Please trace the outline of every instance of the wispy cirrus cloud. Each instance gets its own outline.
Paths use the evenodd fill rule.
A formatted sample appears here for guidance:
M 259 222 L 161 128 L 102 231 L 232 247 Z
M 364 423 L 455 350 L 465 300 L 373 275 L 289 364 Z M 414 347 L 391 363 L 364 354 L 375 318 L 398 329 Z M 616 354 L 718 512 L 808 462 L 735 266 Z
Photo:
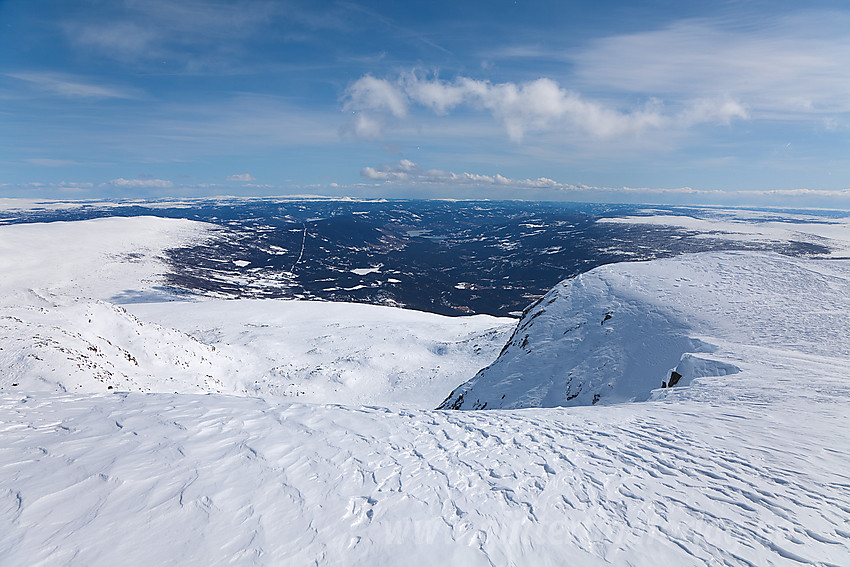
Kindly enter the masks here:
M 781 16 L 725 18 L 705 18 L 680 20 L 661 28 L 633 33 L 604 36 L 590 41 L 579 49 L 555 48 L 538 44 L 524 44 L 503 46 L 483 52 L 480 56 L 497 60 L 559 61 L 571 65 L 573 82 L 578 89 L 605 90 L 614 93 L 632 93 L 663 98 L 668 101 L 685 100 L 697 97 L 730 97 L 745 104 L 755 118 L 778 114 L 805 118 L 815 113 L 850 112 L 850 76 L 845 70 L 850 67 L 850 16 L 847 12 L 798 10 Z
M 772 112 L 809 114 L 817 112 L 850 112 L 850 75 L 846 71 L 850 66 L 850 17 L 846 14 L 822 12 L 797 14 L 758 22 L 747 22 L 737 25 L 709 20 L 686 20 L 660 30 L 604 38 L 592 43 L 574 58 L 577 78 L 582 82 L 630 92 L 653 93 L 663 92 L 676 96 L 687 96 L 693 93 L 729 93 L 744 100 L 760 115 Z
M 142 2 L 131 0 L 119 0 L 105 4 L 98 10 L 87 11 L 84 18 L 70 19 L 62 24 L 65 35 L 74 48 L 121 62 L 144 66 L 155 65 L 158 70 L 199 72 L 226 67 L 243 57 L 246 51 L 243 42 L 260 33 L 280 5 L 266 0 L 238 0 L 232 1 L 208 0 L 186 0 L 179 2 L 167 0 L 149 0 Z
M 504 126 L 511 141 L 520 142 L 528 132 L 568 131 L 601 139 L 639 135 L 647 130 L 683 129 L 702 123 L 728 124 L 731 120 L 748 118 L 747 109 L 736 100 L 723 96 L 691 100 L 678 111 L 668 111 L 659 99 L 651 99 L 641 107 L 628 110 L 621 110 L 598 101 L 590 100 L 548 78 L 520 83 L 493 83 L 461 76 L 452 81 L 444 81 L 436 77 L 425 78 L 412 71 L 393 79 L 380 79 L 367 74 L 348 86 L 343 98 L 343 109 L 354 114 L 352 129 L 355 134 L 368 138 L 377 136 L 389 118 L 403 119 L 413 105 L 428 109 L 438 115 L 445 115 L 462 107 L 487 111 Z
M 162 50 L 159 46 L 161 39 L 160 33 L 155 29 L 132 22 L 118 21 L 114 22 L 95 24 L 66 24 L 67 32 L 75 45 L 98 50 L 112 58 L 122 60 L 132 60 L 144 57 L 151 57 L 162 56 Z
M 275 53 L 268 50 L 268 42 L 296 43 L 313 42 L 319 34 L 329 31 L 342 32 L 349 28 L 360 10 L 356 5 L 343 3 L 315 5 L 308 2 L 284 2 L 272 0 L 115 0 L 83 12 L 81 16 L 64 21 L 61 26 L 68 41 L 77 50 L 157 72 L 200 74 L 245 73 L 245 69 L 269 64 Z M 291 57 L 278 62 L 292 68 Z M 262 45 L 262 56 L 257 55 L 258 45 Z
M 62 167 L 72 165 L 81 165 L 81 163 L 73 160 L 48 158 L 30 158 L 25 160 L 27 164 L 43 167 Z
M 63 73 L 39 72 L 25 72 L 7 73 L 6 76 L 25 82 L 37 89 L 48 93 L 68 98 L 85 99 L 133 99 L 139 96 L 135 90 L 104 85 L 85 78 Z

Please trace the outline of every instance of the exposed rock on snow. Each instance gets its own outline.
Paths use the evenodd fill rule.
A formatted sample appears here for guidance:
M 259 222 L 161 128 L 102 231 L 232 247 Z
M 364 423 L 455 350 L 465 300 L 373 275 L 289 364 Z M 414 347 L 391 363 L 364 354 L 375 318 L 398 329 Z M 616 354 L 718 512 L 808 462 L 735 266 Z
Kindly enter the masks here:
M 440 409 L 478 409 L 571 406 L 648 400 L 660 386 L 687 386 L 695 379 L 736 373 L 735 352 L 738 345 L 772 346 L 807 354 L 844 355 L 850 353 L 848 333 L 832 333 L 833 329 L 850 329 L 850 271 L 846 262 L 796 259 L 778 255 L 730 252 L 694 254 L 650 262 L 607 265 L 561 283 L 525 312 L 508 344 L 495 362 L 457 389 L 441 404 Z

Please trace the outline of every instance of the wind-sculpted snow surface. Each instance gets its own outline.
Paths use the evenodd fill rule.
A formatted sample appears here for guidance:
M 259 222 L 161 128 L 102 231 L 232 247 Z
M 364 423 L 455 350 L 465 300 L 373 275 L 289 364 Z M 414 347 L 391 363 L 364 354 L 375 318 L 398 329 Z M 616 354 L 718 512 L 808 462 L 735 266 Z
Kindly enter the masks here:
M 846 361 L 843 367 L 820 366 L 804 376 L 787 367 L 773 372 L 817 383 L 807 399 L 781 379 L 765 380 L 740 400 L 717 398 L 705 390 L 706 401 L 685 399 L 605 407 L 473 412 L 395 411 L 380 408 L 278 404 L 257 398 L 153 394 L 1 396 L 0 556 L 4 565 L 465 565 L 847 565 L 850 560 L 850 493 Z M 735 385 L 724 381 L 720 388 L 733 392 Z
M 727 252 L 688 255 L 642 263 L 625 263 L 600 267 L 560 284 L 527 310 L 498 360 L 451 393 L 440 408 L 465 409 L 573 406 L 649 399 L 657 387 L 686 386 L 695 378 L 738 373 L 741 345 L 756 345 L 815 355 L 850 357 L 850 266 L 849 262 L 803 260 L 772 254 Z
M 70 260 L 52 275 L 51 264 L 17 250 L 27 235 L 1 228 L 0 262 L 21 257 L 20 269 L 0 281 L 0 564 L 4 566 L 103 565 L 485 565 L 850 565 L 850 343 L 850 268 L 847 261 L 809 262 L 749 254 L 707 254 L 666 261 L 605 267 L 561 286 L 527 313 L 501 359 L 486 372 L 527 369 L 508 390 L 520 400 L 543 400 L 572 368 L 575 382 L 647 401 L 582 407 L 457 412 L 416 409 L 468 369 L 494 359 L 506 322 L 485 318 L 448 318 L 373 306 L 270 301 L 129 302 L 167 298 L 159 256 L 168 243 L 202 236 L 203 226 L 155 220 L 43 226 L 65 239 L 43 257 Z M 74 249 L 74 227 L 85 227 L 89 250 Z M 675 370 L 680 377 L 673 387 L 657 389 Z M 132 252 L 150 228 L 154 243 Z M 304 401 L 346 401 L 352 405 L 308 404 Z M 41 246 L 54 241 L 28 231 Z M 393 408 L 356 405 L 367 399 Z

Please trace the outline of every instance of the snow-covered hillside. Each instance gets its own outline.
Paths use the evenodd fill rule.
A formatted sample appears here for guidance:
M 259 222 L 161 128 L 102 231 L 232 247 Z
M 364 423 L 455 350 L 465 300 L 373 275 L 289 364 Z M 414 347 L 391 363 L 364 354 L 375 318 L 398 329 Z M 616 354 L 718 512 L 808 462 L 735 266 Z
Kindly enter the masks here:
M 434 408 L 454 387 L 494 360 L 516 321 L 481 315 L 457 318 L 380 306 L 279 300 L 183 301 L 118 305 L 105 301 L 23 291 L 14 294 L 15 302 L 0 309 L 0 390 L 98 393 L 112 391 L 187 393 L 223 393 L 258 396 L 279 396 L 320 403 L 372 404 L 396 407 Z
M 81 297 L 125 302 L 145 298 L 168 299 L 169 293 L 161 287 L 165 284 L 163 276 L 168 270 L 164 256 L 167 249 L 189 245 L 208 238 L 212 225 L 188 220 L 151 217 L 113 217 L 83 221 L 22 224 L 0 227 L 0 299 L 5 305 L 28 301 L 15 295 L 35 289 L 42 295 L 50 294 L 68 298 Z
M 167 265 L 159 259 L 170 243 L 205 237 L 204 225 L 112 218 L 109 223 L 68 223 L 27 229 L 41 248 L 25 248 L 27 240 L 0 226 L 0 262 L 8 270 L 0 310 L 0 564 L 11 566 L 98 565 L 667 565 L 850 565 L 850 377 L 848 261 L 793 261 L 778 255 L 706 254 L 650 263 L 607 266 L 559 287 L 526 314 L 503 357 L 486 372 L 527 370 L 505 392 L 533 400 L 519 382 L 548 388 L 573 367 L 588 373 L 574 379 L 596 388 L 594 365 L 606 364 L 606 377 L 623 395 L 647 402 L 568 407 L 473 411 L 428 411 L 452 386 L 438 386 L 496 358 L 499 334 L 510 333 L 511 322 L 478 317 L 453 319 L 372 306 L 240 300 L 137 303 L 138 299 L 173 299 L 161 285 Z M 675 366 L 684 375 L 673 388 L 657 389 Z M 62 241 L 39 237 L 39 230 L 61 232 Z M 76 229 L 91 248 L 73 248 Z M 645 385 L 629 384 L 643 370 Z
M 850 262 L 794 259 L 779 255 L 731 252 L 686 255 L 664 260 L 603 266 L 558 285 L 537 303 L 528 308 L 498 360 L 454 391 L 440 407 L 456 409 L 574 406 L 650 399 L 663 393 L 654 391 L 665 386 L 684 387 L 697 378 L 734 374 L 754 356 L 747 349 L 754 347 L 787 351 L 791 357 L 799 355 L 850 358 Z
M 266 300 L 220 301 L 183 301 L 165 286 L 166 250 L 213 237 L 210 225 L 176 219 L 137 217 L 0 226 L 0 265 L 3 269 L 0 329 L 0 390 L 70 392 L 126 391 L 286 396 L 305 401 L 433 408 L 447 392 L 493 360 L 509 334 L 515 320 L 485 316 L 453 318 L 426 313 L 369 305 Z
M 362 304 L 276 300 L 216 300 L 212 301 L 132 304 L 125 307 L 148 324 L 157 324 L 180 330 L 228 358 L 215 373 L 230 387 L 224 391 L 243 395 L 282 396 L 308 402 L 354 404 L 429 409 L 435 407 L 451 389 L 494 360 L 515 324 L 514 319 L 487 316 L 451 317 L 403 309 Z
M 689 232 L 694 238 L 727 240 L 742 243 L 770 243 L 777 244 L 802 243 L 823 246 L 829 251 L 827 255 L 833 258 L 850 258 L 850 217 L 845 215 L 830 217 L 807 214 L 762 210 L 710 208 L 688 208 L 686 214 L 672 214 L 668 211 L 644 209 L 641 216 L 631 216 L 599 219 L 598 223 L 609 224 L 644 225 L 681 228 Z

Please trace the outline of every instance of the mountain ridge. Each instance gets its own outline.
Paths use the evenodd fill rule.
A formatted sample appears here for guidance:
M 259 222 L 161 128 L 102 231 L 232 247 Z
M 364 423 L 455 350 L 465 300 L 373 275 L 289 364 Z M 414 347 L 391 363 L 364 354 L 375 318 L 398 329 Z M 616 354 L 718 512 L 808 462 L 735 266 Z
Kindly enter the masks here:
M 848 263 L 837 260 L 804 260 L 773 254 L 733 252 L 706 252 L 647 262 L 630 262 L 600 267 L 561 283 L 527 309 L 498 359 L 451 393 L 437 409 L 478 409 L 569 406 L 649 400 L 658 388 L 687 386 L 695 378 L 733 374 L 740 370 L 727 353 L 717 353 L 722 349 L 734 351 L 736 344 L 773 344 L 811 354 L 850 353 L 850 340 L 835 336 L 828 346 L 814 339 L 834 329 L 850 328 L 850 273 Z M 824 306 L 812 312 L 811 305 Z

